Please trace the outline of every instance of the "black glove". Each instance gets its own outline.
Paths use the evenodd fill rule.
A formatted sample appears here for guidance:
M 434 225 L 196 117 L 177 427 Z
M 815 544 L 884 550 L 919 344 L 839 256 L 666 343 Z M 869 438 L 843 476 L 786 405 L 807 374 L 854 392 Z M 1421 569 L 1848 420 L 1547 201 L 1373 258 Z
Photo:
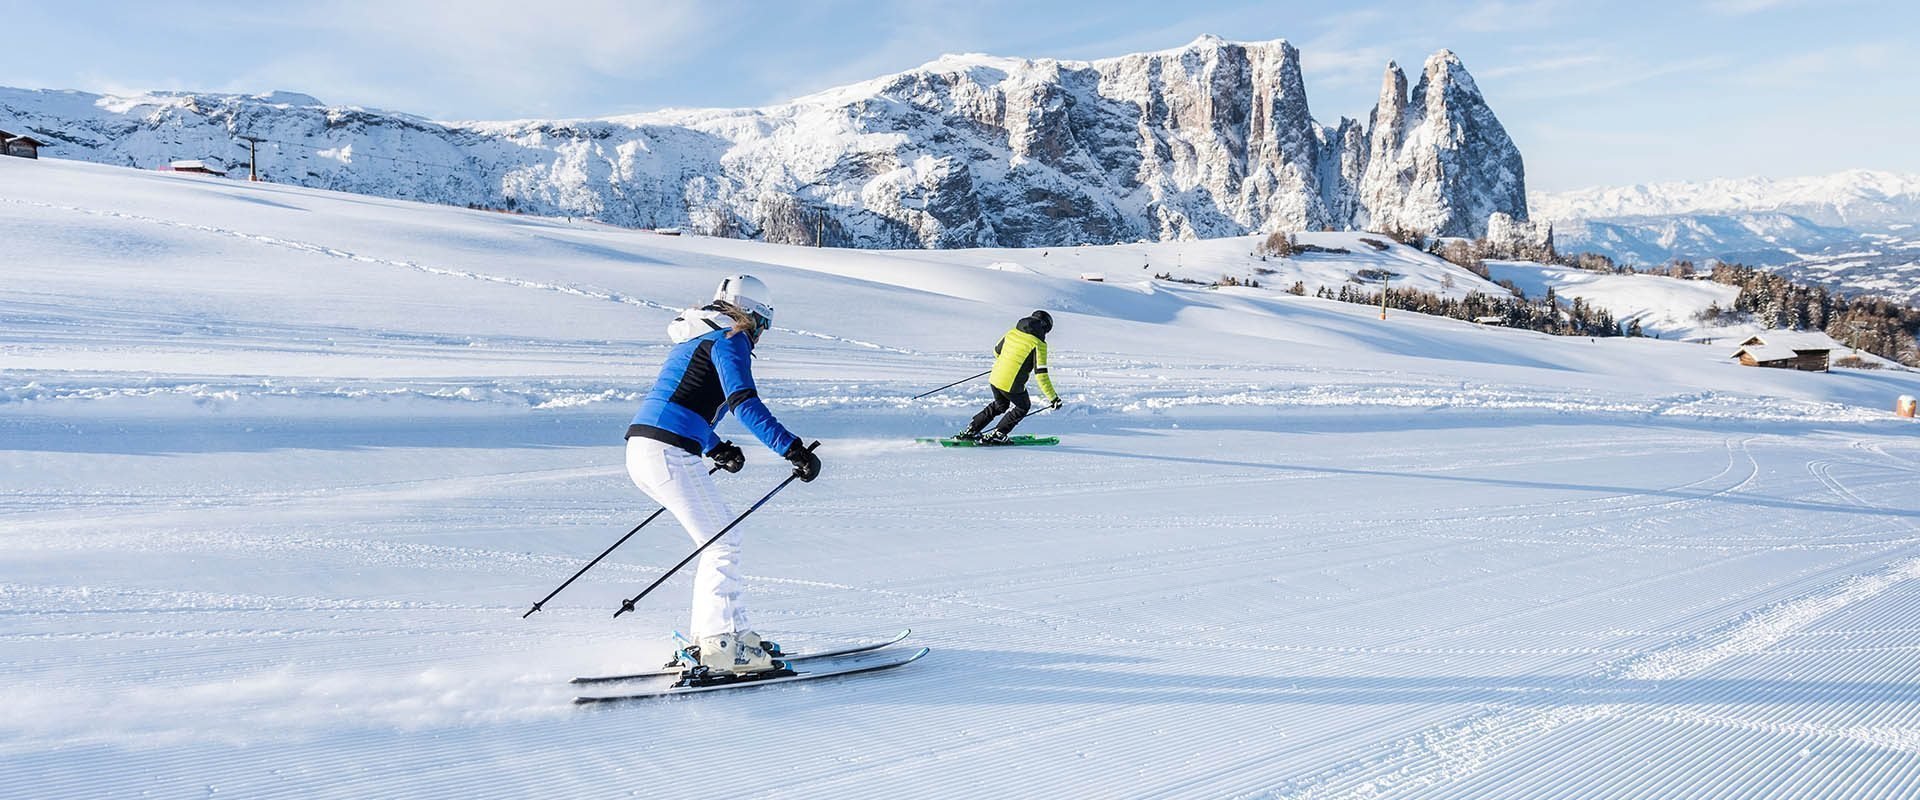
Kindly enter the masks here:
M 1064 402 L 1062 398 L 1056 396 L 1049 402 L 1049 410 L 1058 410 L 1063 406 Z
M 717 467 L 731 473 L 738 473 L 743 467 L 745 462 L 744 453 L 740 448 L 729 441 L 722 441 L 707 452 L 706 456 L 711 459 Z
M 782 455 L 794 466 L 794 475 L 804 482 L 810 482 L 820 475 L 821 461 L 812 451 L 807 449 L 800 440 L 796 439 Z

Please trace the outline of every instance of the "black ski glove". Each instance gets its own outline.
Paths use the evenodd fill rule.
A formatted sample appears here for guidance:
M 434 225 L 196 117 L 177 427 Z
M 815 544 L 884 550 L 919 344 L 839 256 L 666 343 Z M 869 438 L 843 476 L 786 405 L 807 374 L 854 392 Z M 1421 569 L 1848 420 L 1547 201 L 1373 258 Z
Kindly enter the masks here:
M 783 457 L 794 466 L 794 475 L 804 482 L 810 482 L 820 475 L 821 461 L 812 451 L 807 449 L 800 440 L 796 439 L 784 453 Z
M 716 466 L 730 473 L 738 473 L 743 467 L 745 462 L 744 453 L 740 448 L 729 441 L 721 441 L 705 454 L 712 460 Z
M 1049 402 L 1049 410 L 1058 410 L 1063 406 L 1064 402 L 1062 398 L 1056 396 Z

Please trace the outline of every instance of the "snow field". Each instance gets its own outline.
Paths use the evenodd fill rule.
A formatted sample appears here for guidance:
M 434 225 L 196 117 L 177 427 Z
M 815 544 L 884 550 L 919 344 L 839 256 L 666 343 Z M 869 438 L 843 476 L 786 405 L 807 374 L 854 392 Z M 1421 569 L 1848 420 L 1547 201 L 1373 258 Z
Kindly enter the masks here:
M 1245 242 L 1084 249 L 1069 267 L 1022 252 L 853 253 L 649 234 L 261 185 L 235 185 L 48 161 L 0 166 L 0 239 L 15 247 L 0 294 L 0 797 L 673 796 L 722 763 L 733 794 L 752 797 L 1902 797 L 1920 788 L 1920 697 L 1909 666 L 1920 645 L 1920 515 L 1910 497 L 1920 449 L 1888 402 L 1917 383 L 1906 373 L 1791 374 L 1731 367 L 1717 350 L 1672 342 L 1560 339 L 1278 293 L 1077 281 L 1078 273 L 1191 257 L 1211 273 L 1251 249 Z M 884 635 L 909 624 L 931 656 L 883 675 L 616 708 L 575 710 L 565 679 L 663 661 L 684 615 L 684 576 L 617 621 L 611 610 L 692 547 L 670 520 L 657 523 L 528 620 L 525 608 L 652 509 L 623 473 L 619 435 L 663 353 L 664 322 L 734 269 L 768 279 L 780 314 L 756 365 L 763 393 L 797 434 L 824 440 L 822 479 L 789 488 L 744 528 L 755 621 L 790 645 Z M 1070 404 L 1021 428 L 1066 436 L 1061 447 L 953 451 L 907 444 L 910 436 L 951 432 L 984 399 L 976 383 L 914 403 L 904 398 L 984 368 L 992 339 L 1022 313 L 1056 308 L 1055 377 Z M 784 476 L 776 456 L 749 446 L 747 469 L 719 486 L 740 509 Z

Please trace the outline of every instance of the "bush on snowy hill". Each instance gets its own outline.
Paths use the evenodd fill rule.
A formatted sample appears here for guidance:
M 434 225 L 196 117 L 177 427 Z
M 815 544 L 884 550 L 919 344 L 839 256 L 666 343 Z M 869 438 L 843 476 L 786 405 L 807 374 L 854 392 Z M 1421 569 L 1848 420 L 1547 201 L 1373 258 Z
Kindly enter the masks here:
M 1285 231 L 1274 231 L 1265 238 L 1256 249 L 1255 255 L 1278 257 L 1290 257 L 1298 251 L 1292 233 Z
M 1434 254 L 1483 278 L 1490 278 L 1490 274 L 1479 251 L 1474 243 L 1463 240 L 1446 240 L 1435 249 Z

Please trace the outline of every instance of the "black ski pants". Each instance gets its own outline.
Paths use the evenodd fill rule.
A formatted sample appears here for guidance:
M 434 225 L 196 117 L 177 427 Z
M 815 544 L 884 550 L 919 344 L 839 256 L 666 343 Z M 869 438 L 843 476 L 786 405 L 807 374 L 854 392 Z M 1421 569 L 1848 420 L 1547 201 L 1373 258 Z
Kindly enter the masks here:
M 1029 412 L 1031 408 L 1030 395 L 1023 386 L 1012 392 L 1006 392 L 994 386 L 993 390 L 993 400 L 974 416 L 968 428 L 969 432 L 980 433 L 996 417 L 1004 414 L 995 430 L 1003 434 L 1009 434 Z

